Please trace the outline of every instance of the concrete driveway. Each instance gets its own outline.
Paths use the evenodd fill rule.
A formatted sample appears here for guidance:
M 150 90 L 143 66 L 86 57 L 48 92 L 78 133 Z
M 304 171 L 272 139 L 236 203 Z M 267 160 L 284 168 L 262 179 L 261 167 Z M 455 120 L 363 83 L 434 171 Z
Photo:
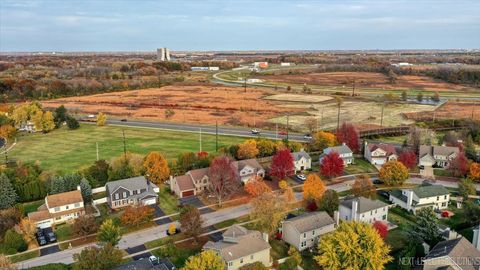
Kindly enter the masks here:
M 216 211 L 210 208 L 204 206 L 206 205 L 196 196 L 192 196 L 190 197 L 180 198 L 179 201 L 181 205 L 192 205 L 197 208 L 202 208 L 198 210 L 200 211 L 200 214 L 204 214 L 213 212 Z
M 60 248 L 59 248 L 58 244 L 56 245 L 47 247 L 40 249 L 40 256 L 43 256 L 51 254 L 58 252 L 60 252 Z
M 133 254 L 138 253 L 142 251 L 145 251 L 146 249 L 145 245 L 141 244 L 143 245 L 133 246 L 135 247 L 130 247 L 124 250 L 129 254 Z M 138 260 L 150 257 L 152 255 L 150 252 L 146 252 L 139 255 L 133 257 L 132 256 L 133 260 Z

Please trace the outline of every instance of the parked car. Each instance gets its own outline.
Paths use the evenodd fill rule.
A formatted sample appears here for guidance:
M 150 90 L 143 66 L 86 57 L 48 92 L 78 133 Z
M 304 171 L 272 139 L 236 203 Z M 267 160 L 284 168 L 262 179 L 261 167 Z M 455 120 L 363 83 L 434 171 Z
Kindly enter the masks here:
M 155 256 L 153 255 L 148 258 L 148 260 L 154 265 L 158 265 L 159 263 L 159 259 Z
M 305 181 L 306 180 L 306 176 L 303 174 L 297 174 L 296 177 L 298 179 L 301 181 Z
M 384 198 L 389 198 L 389 194 L 391 194 L 387 191 L 383 190 L 378 190 L 377 193 L 381 196 L 386 197 Z
M 40 246 L 46 245 L 47 243 L 47 242 L 44 236 L 39 236 L 41 237 L 37 237 L 37 241 Z
M 279 135 L 284 135 L 284 136 L 288 134 L 287 131 L 281 131 L 280 130 Z
M 127 122 L 127 119 L 122 119 L 119 121 L 126 122 Z
M 256 135 L 261 133 L 260 132 L 260 131 L 254 128 L 254 129 L 251 130 L 251 133 Z
M 43 230 L 42 229 L 38 229 L 36 233 L 36 237 L 38 238 L 39 237 L 43 237 L 44 235 Z
M 372 181 L 372 183 L 377 185 L 382 184 L 383 184 L 383 181 L 379 180 L 380 179 L 376 179 Z
M 46 236 L 46 238 L 47 238 L 49 242 L 55 242 L 57 240 L 55 234 L 52 232 L 48 232 Z

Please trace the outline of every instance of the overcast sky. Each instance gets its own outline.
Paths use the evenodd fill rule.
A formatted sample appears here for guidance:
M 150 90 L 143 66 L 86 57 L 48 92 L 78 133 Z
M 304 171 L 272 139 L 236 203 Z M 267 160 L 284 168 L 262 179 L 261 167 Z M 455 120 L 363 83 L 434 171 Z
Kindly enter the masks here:
M 172 50 L 288 50 L 395 49 L 425 49 L 480 48 L 480 1 L 445 0 L 427 1 L 416 0 L 338 1 L 276 1 L 263 0 L 253 1 L 242 0 L 202 1 L 156 1 L 138 0 L 134 1 L 106 0 L 91 1 L 71 0 L 46 0 L 40 1 L 0 0 L 0 51 L 153 51 L 158 47 L 168 47 Z

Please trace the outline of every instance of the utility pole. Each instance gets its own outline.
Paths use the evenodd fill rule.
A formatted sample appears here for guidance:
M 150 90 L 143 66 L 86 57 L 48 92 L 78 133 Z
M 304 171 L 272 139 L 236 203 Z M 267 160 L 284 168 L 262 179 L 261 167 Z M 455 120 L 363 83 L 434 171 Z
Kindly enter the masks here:
M 287 114 L 287 128 L 286 133 L 287 131 L 286 137 L 288 143 L 289 137 L 289 114 Z
M 98 142 L 96 142 L 96 160 L 99 161 L 99 151 Z
M 216 121 L 216 152 L 218 152 L 218 121 Z
M 200 127 L 199 132 L 200 130 L 199 135 L 199 149 L 201 153 L 202 151 L 202 130 Z
M 276 123 L 276 127 L 275 131 L 276 129 L 275 135 L 275 139 L 278 140 L 278 123 Z
M 125 132 L 126 131 L 122 130 L 123 136 L 123 140 L 124 152 L 124 156 L 126 162 L 127 159 L 127 154 L 126 145 Z
M 383 119 L 384 111 L 385 103 L 382 103 L 381 116 L 381 121 L 380 126 L 383 126 Z
M 246 94 L 247 90 L 247 73 L 245 73 L 244 76 L 244 91 Z

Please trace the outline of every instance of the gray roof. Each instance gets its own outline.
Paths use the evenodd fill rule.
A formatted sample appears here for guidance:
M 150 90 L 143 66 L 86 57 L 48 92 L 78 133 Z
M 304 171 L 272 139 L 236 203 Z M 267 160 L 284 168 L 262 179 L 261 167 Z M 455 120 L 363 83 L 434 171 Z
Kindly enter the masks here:
M 458 264 L 464 270 L 479 270 L 478 266 L 480 265 L 480 251 L 475 248 L 466 238 L 463 237 L 455 239 L 440 242 L 432 248 L 425 258 L 426 260 L 441 257 L 448 256 Z
M 459 153 L 459 149 L 458 147 L 444 146 L 437 146 L 421 145 L 419 148 L 419 157 L 421 158 L 427 154 L 432 156 L 432 157 L 436 155 L 449 156 L 454 153 L 457 154 Z
M 363 197 L 355 197 L 357 198 L 348 199 L 341 202 L 341 205 L 346 207 L 350 209 L 352 209 L 352 207 L 353 201 L 357 201 L 358 205 L 357 213 L 363 213 L 388 206 L 388 204 L 378 200 L 373 200 Z
M 335 152 L 339 154 L 344 154 L 353 153 L 352 150 L 345 144 L 343 144 L 339 146 L 329 147 L 325 149 L 324 148 L 324 153 L 329 152 Z
M 307 232 L 327 226 L 336 223 L 327 213 L 322 211 L 323 212 L 314 212 L 306 213 L 296 217 L 284 221 L 284 224 L 291 224 L 299 233 L 303 233 Z
M 302 150 L 298 152 L 293 152 L 292 154 L 295 161 L 299 160 L 300 158 L 305 157 L 307 159 L 311 159 L 310 155 L 306 152 Z
M 127 189 L 130 190 L 147 189 L 147 191 L 152 191 L 153 189 L 158 187 L 153 183 L 149 181 L 147 185 L 147 179 L 143 176 L 137 176 L 139 177 L 134 177 L 115 181 L 109 182 L 106 183 L 106 188 L 108 192 L 112 192 L 118 188 L 118 187 L 122 187 Z
M 176 270 L 177 268 L 167 259 L 161 259 L 159 260 L 159 264 L 154 265 L 147 259 L 149 258 L 144 258 L 144 259 L 133 261 L 116 267 L 111 270 Z
M 440 185 L 423 185 L 412 189 L 412 190 L 418 198 L 424 198 L 438 196 L 447 195 L 450 193 L 449 192 L 444 186 Z

